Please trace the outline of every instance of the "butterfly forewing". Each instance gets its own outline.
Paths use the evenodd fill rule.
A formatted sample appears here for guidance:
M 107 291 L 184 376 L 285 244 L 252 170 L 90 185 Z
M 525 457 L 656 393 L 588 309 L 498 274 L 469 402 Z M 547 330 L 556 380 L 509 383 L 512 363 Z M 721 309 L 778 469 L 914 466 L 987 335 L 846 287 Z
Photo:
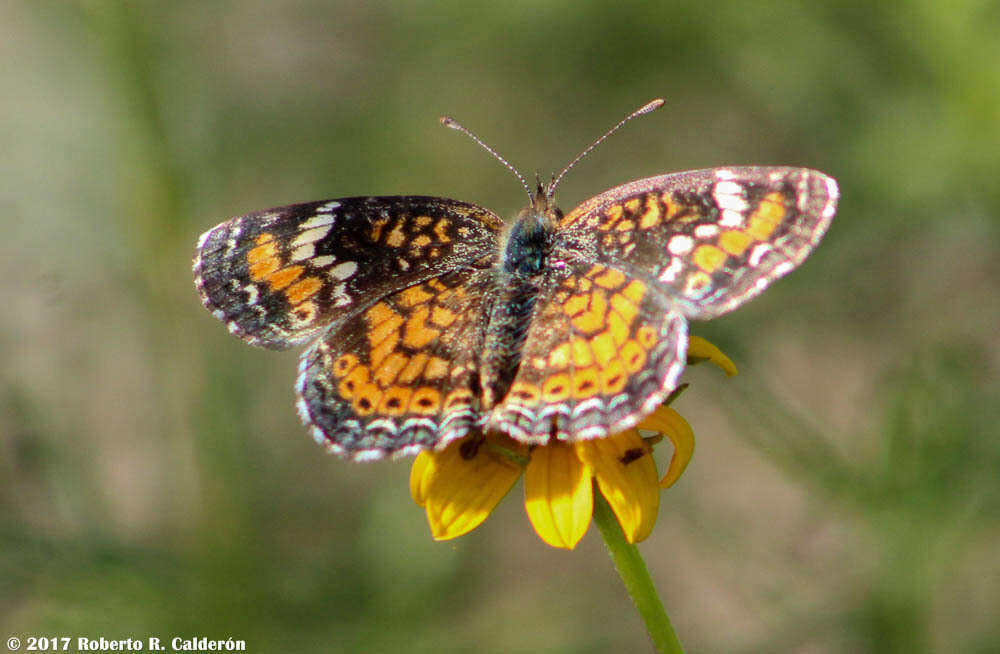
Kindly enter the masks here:
M 238 217 L 221 224 L 201 236 L 194 265 L 196 281 L 204 305 L 236 335 L 254 345 L 281 349 L 311 340 L 337 320 L 345 319 L 394 290 L 455 270 L 495 253 L 503 222 L 490 211 L 471 204 L 434 197 L 398 196 L 347 198 L 280 207 Z
M 592 198 L 564 216 L 560 224 L 559 245 L 572 256 L 581 256 L 660 284 L 674 299 L 679 310 L 690 318 L 711 318 L 733 309 L 762 292 L 770 283 L 795 268 L 810 253 L 831 223 L 839 193 L 835 181 L 821 172 L 798 168 L 763 167 L 734 167 L 671 174 L 631 182 Z

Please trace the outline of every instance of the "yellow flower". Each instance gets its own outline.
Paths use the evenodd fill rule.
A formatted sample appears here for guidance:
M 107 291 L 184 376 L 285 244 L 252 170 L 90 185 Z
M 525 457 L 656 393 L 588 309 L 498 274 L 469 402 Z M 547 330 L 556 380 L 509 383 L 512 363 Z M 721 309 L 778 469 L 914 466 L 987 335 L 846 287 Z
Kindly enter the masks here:
M 690 425 L 675 411 L 664 404 L 634 428 L 605 438 L 568 443 L 552 442 L 543 446 L 529 447 L 501 434 L 476 435 L 453 443 L 441 451 L 419 453 L 411 469 L 410 484 L 412 499 L 426 511 L 433 537 L 442 541 L 464 535 L 482 523 L 523 474 L 525 478 L 525 509 L 534 528 L 543 541 L 555 547 L 573 549 L 582 538 L 590 524 L 596 487 L 615 513 L 629 543 L 645 540 L 656 521 L 660 491 L 676 482 L 693 455 L 694 439 Z M 735 374 L 735 365 L 713 345 L 699 337 L 690 337 L 689 362 L 712 360 L 728 374 Z M 664 477 L 659 480 L 652 448 L 665 436 L 672 441 L 674 449 Z M 654 432 L 651 436 L 640 435 L 640 430 Z

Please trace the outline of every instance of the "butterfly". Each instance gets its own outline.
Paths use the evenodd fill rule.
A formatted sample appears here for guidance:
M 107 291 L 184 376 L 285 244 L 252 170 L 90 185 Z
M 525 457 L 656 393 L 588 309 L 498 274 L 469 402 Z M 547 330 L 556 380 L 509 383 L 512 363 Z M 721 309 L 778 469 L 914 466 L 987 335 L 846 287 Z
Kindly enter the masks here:
M 318 442 L 334 453 L 361 461 L 409 454 L 494 430 L 528 444 L 601 438 L 634 426 L 673 392 L 686 362 L 688 321 L 714 318 L 740 306 L 799 265 L 815 247 L 832 221 L 839 195 L 836 180 L 818 171 L 791 167 L 736 166 L 667 174 L 633 181 L 603 192 L 564 214 L 552 199 L 561 178 L 579 159 L 628 120 L 663 104 L 659 99 L 640 108 L 595 142 L 549 184 L 530 189 L 518 172 L 469 131 L 447 118 L 443 122 L 470 135 L 519 176 L 532 201 L 509 225 L 488 209 L 453 199 L 422 196 L 351 197 L 279 207 L 235 217 L 207 231 L 199 238 L 193 268 L 202 303 L 235 335 L 253 345 L 276 349 L 309 344 L 301 358 L 296 385 L 298 412 Z

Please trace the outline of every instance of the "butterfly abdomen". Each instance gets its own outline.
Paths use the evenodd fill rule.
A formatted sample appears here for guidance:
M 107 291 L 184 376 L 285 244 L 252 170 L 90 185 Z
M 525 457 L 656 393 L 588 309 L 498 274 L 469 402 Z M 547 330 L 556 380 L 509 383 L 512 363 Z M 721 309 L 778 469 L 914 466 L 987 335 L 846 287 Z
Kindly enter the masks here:
M 484 351 L 482 355 L 480 378 L 482 393 L 482 408 L 487 411 L 500 403 L 507 394 L 520 366 L 522 351 L 538 294 L 538 287 L 529 280 L 512 278 L 501 274 L 498 280 L 501 284 L 497 301 L 494 305 L 486 330 Z

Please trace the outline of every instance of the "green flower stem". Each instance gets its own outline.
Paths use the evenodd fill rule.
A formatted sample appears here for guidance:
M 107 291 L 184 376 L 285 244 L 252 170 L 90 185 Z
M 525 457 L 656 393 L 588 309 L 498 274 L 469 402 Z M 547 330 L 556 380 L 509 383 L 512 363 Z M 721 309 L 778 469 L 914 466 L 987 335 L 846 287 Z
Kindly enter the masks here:
M 626 587 L 645 624 L 657 652 L 673 654 L 683 654 L 683 649 L 664 609 L 642 557 L 635 545 L 628 543 L 619 523 L 611 508 L 595 484 L 594 495 L 594 519 L 601 533 L 607 548 Z

